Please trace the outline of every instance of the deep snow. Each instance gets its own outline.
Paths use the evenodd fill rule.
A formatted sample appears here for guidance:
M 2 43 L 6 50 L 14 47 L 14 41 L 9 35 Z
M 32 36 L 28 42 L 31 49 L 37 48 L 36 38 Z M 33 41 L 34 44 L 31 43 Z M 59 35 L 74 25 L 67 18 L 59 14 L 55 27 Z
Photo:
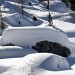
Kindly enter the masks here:
M 3 74 L 8 75 L 12 73 L 12 75 L 43 75 L 44 74 L 39 74 L 39 73 L 46 72 L 48 73 L 47 70 L 50 71 L 56 71 L 56 72 L 58 71 L 68 69 L 66 70 L 70 69 L 69 65 L 65 58 L 60 56 L 48 53 L 33 53 L 35 54 L 30 54 L 24 57 L 25 58 L 21 58 L 15 62 L 17 63 L 13 65 L 12 65 L 10 69 L 7 69 L 9 70 L 1 75 L 5 75 Z M 6 60 L 3 60 L 0 62 L 4 61 Z M 56 73 L 56 75 L 57 74 L 59 73 Z M 50 74 L 46 74 L 48 75 Z M 38 74 L 37 73 L 38 71 Z
M 46 27 L 47 28 L 43 27 L 39 28 L 41 27 L 15 27 L 17 28 L 13 27 L 9 27 L 11 28 L 7 28 L 4 32 L 1 38 L 0 43 L 2 45 L 10 44 L 11 43 L 15 45 L 22 46 L 30 46 L 28 47 L 34 46 L 39 40 L 39 42 L 42 41 L 47 40 L 52 42 L 56 42 L 60 44 L 69 48 L 70 46 L 70 45 L 67 35 L 59 31 L 51 29 L 52 28 Z
M 6 23 L 10 25 L 11 26 L 4 31 L 2 36 L 0 36 L 0 45 L 4 45 L 7 44 L 12 43 L 19 46 L 0 46 L 0 58 L 3 58 L 1 59 L 0 60 L 0 75 L 74 75 L 75 73 L 75 34 L 74 36 L 75 28 L 75 20 L 74 16 L 71 16 L 75 13 L 71 14 L 68 13 L 70 13 L 65 4 L 60 1 L 62 0 L 51 0 L 50 5 L 50 10 L 47 10 L 45 4 L 46 3 L 40 2 L 37 0 L 30 0 L 32 4 L 33 5 L 29 5 L 29 0 L 24 0 L 25 2 L 24 7 L 25 5 L 24 12 L 24 16 L 21 15 L 20 4 L 17 3 L 20 3 L 19 0 L 4 0 L 6 1 L 2 4 L 1 8 L 3 12 L 2 15 L 3 15 L 3 19 Z M 29 47 L 30 46 L 35 45 L 35 44 L 37 41 L 46 40 L 44 39 L 55 42 L 59 42 L 61 44 L 70 48 L 71 52 L 71 56 L 67 58 L 61 57 L 60 56 L 48 53 L 38 53 L 34 50 Z M 47 23 L 48 17 L 47 19 L 49 11 L 51 13 L 53 20 L 53 27 L 48 26 L 48 21 Z M 32 17 L 35 16 L 36 16 L 38 20 L 37 21 L 33 21 Z M 60 10 L 56 9 L 59 7 Z M 25 26 L 29 26 L 30 27 L 25 27 Z M 1 31 L 0 33 L 2 33 L 2 29 Z M 20 20 L 20 25 L 19 23 Z M 7 59 L 2 59 L 5 58 Z M 68 34 L 68 38 L 67 36 Z M 12 26 L 14 27 L 11 27 Z M 13 36 L 15 37 L 12 37 Z

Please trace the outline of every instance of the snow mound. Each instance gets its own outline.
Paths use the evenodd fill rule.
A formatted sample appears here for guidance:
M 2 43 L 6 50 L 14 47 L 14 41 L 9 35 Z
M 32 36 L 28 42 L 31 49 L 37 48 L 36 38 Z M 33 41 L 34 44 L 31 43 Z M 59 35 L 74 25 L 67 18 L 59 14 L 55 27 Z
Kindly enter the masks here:
M 69 10 L 66 5 L 62 2 L 60 1 L 58 1 L 56 2 L 51 5 L 52 9 L 51 10 L 61 13 L 65 13 L 70 11 Z
M 38 69 L 43 69 L 45 72 L 45 70 L 56 71 L 61 70 L 65 70 L 69 69 L 69 65 L 66 59 L 65 58 L 54 54 L 48 53 L 33 53 L 35 54 L 30 54 L 24 57 L 24 58 L 14 65 L 15 70 L 16 69 L 14 73 L 17 73 L 19 74 L 20 71 L 20 75 L 34 75 L 33 73 L 36 71 L 38 71 Z M 21 74 L 21 73 L 22 73 L 23 74 Z M 16 75 L 17 74 L 15 74 L 15 75 Z
M 41 64 L 42 68 L 46 69 L 47 70 L 57 71 L 58 70 L 64 70 L 69 69 L 69 65 L 65 58 L 55 55 L 53 55 L 49 58 L 48 58 Z
M 40 27 L 42 28 L 36 27 L 11 27 L 7 29 L 6 29 L 3 34 L 1 38 L 0 44 L 3 45 L 11 43 L 18 46 L 28 46 L 32 47 L 32 46 L 36 45 L 36 43 L 41 41 L 48 40 L 46 41 L 56 42 L 64 46 L 69 47 L 70 45 L 67 35 L 61 32 L 48 28 Z
M 13 15 L 12 15 L 8 17 L 5 18 L 5 21 L 12 26 L 15 27 L 28 26 L 32 26 L 32 22 L 28 19 L 22 15 L 20 14 L 15 14 Z
M 35 53 L 36 53 L 36 51 L 30 48 L 26 47 L 13 46 L 0 46 L 0 59 L 5 58 L 20 57 L 22 57 L 28 54 Z

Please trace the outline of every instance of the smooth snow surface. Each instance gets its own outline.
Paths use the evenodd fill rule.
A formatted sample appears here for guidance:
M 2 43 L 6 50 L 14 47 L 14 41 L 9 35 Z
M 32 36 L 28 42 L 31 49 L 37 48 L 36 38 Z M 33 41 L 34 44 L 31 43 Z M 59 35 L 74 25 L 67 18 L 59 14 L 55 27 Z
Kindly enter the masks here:
M 40 27 L 42 28 L 36 27 L 38 28 L 34 27 L 20 27 L 22 28 L 15 27 L 17 28 L 13 27 L 9 27 L 11 28 L 6 29 L 3 34 L 1 40 L 0 44 L 1 43 L 3 45 L 10 44 L 11 43 L 15 45 L 22 46 L 28 46 L 32 47 L 33 46 L 38 42 L 48 40 L 46 41 L 56 42 L 64 46 L 65 46 L 69 47 L 70 45 L 67 35 L 66 35 L 63 33 L 59 31 L 55 30 L 52 29 L 48 27 L 49 28 Z
M 0 46 L 0 59 L 5 58 L 11 58 L 18 57 L 22 57 L 29 54 L 34 53 L 36 53 L 36 51 L 30 48 L 26 47 L 13 46 Z

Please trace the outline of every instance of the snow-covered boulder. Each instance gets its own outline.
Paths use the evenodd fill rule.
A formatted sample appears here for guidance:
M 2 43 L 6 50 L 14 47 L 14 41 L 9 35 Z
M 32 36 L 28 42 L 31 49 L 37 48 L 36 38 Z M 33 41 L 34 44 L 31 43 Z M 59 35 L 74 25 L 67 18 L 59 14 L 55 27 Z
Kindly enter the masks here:
M 48 70 L 51 71 L 66 70 L 70 68 L 68 63 L 66 59 L 60 56 L 48 53 L 33 53 L 35 54 L 30 54 L 26 56 L 21 60 L 16 63 L 13 68 L 15 68 L 15 72 L 12 73 L 16 73 L 12 75 L 15 75 L 17 74 L 22 75 L 34 75 L 34 72 L 37 71 L 37 73 L 39 69 L 42 69 L 42 71 Z
M 46 28 L 42 27 L 41 28 L 37 27 L 11 27 L 7 29 L 6 29 L 3 34 L 1 38 L 1 43 L 0 44 L 3 45 L 10 44 L 11 43 L 18 46 L 28 46 L 32 47 L 32 46 L 36 45 L 36 43 L 41 41 L 48 40 L 46 41 L 56 42 L 64 46 L 70 47 L 70 45 L 67 35 L 61 32 L 54 30 L 50 28 Z
M 5 18 L 4 20 L 9 24 L 14 27 L 29 26 L 32 26 L 33 25 L 31 21 L 27 18 L 20 14 L 13 14 L 15 15 L 11 15 Z
M 36 53 L 36 51 L 30 48 L 26 47 L 13 46 L 0 46 L 0 60 L 1 58 L 5 58 L 18 57 L 22 57 L 28 54 L 35 53 Z
M 62 2 L 60 1 L 56 1 L 58 2 L 55 2 L 51 5 L 52 7 L 51 11 L 52 10 L 60 13 L 64 13 L 69 12 L 69 10 L 66 5 Z
M 59 70 L 64 70 L 69 69 L 69 65 L 65 58 L 55 55 L 53 55 L 48 58 L 41 64 L 42 68 L 46 69 L 47 70 L 56 70 L 54 71 Z

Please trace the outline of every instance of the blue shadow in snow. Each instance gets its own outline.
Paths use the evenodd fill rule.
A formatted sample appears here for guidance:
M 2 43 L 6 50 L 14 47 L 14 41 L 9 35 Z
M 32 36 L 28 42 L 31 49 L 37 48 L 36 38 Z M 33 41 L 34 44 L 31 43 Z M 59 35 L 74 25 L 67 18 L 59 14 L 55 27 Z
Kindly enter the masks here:
M 66 32 L 67 36 L 70 37 L 75 37 L 75 32 Z

